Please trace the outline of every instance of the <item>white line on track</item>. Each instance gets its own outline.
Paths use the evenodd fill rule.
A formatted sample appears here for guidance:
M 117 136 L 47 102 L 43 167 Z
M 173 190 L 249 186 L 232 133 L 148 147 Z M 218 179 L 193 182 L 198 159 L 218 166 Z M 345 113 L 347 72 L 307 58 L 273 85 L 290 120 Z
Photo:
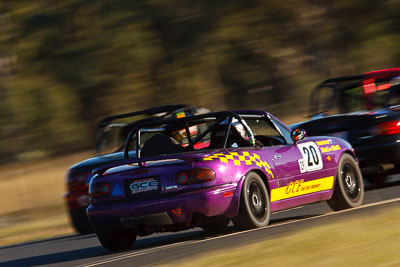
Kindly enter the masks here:
M 331 212 L 313 217 L 279 223 L 263 227 L 232 233 L 220 236 L 207 238 L 202 240 L 189 241 L 185 241 L 153 248 L 147 249 L 118 256 L 81 265 L 78 265 L 78 267 L 90 267 L 115 262 L 121 260 L 138 256 L 146 254 L 167 249 L 173 247 L 177 247 L 186 245 L 199 243 L 208 241 L 242 234 L 268 228 L 272 228 L 280 226 L 299 222 L 306 221 L 328 216 L 365 208 L 387 204 L 395 202 L 400 201 L 400 198 L 396 198 L 394 199 L 386 200 L 360 206 L 356 208 L 344 210 L 343 211 Z

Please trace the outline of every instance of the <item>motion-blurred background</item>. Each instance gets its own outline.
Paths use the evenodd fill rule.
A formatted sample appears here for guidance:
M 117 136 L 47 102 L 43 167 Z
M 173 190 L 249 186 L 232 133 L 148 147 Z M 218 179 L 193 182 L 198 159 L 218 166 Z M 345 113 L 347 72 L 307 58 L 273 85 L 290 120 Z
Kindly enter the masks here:
M 0 169 L 0 227 L 0 244 L 16 242 L 15 235 L 26 237 L 28 226 L 17 227 L 16 221 L 34 226 L 28 217 L 44 219 L 37 227 L 48 231 L 50 223 L 59 227 L 39 237 L 65 233 L 66 216 L 56 217 L 63 210 L 64 176 L 68 166 L 94 154 L 80 151 L 93 151 L 96 125 L 100 118 L 118 113 L 129 112 L 159 105 L 184 103 L 192 106 L 205 107 L 215 111 L 226 109 L 261 109 L 270 111 L 287 123 L 306 119 L 310 91 L 322 80 L 336 76 L 355 75 L 367 71 L 400 66 L 400 0 L 349 0 L 345 1 L 309 0 L 299 1 L 215 0 L 187 1 L 165 0 L 130 1 L 126 0 L 1 0 L 0 6 L 0 161 L 2 165 Z
M 95 125 L 101 117 L 123 112 L 133 111 L 157 105 L 181 103 L 218 110 L 225 109 L 264 109 L 284 118 L 294 116 L 301 121 L 307 115 L 308 99 L 311 88 L 322 80 L 334 76 L 353 75 L 370 70 L 400 66 L 400 0 L 298 1 L 209 0 L 195 1 L 154 0 L 142 1 L 112 0 L 65 0 L 61 1 L 43 0 L 2 0 L 0 6 L 0 162 L 41 158 L 93 148 Z

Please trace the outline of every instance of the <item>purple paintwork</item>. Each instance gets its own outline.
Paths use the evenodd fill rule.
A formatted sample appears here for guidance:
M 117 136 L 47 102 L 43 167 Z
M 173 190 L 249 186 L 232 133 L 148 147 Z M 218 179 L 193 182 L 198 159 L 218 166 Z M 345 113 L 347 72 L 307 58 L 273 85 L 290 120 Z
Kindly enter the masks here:
M 350 144 L 341 139 L 332 137 L 307 137 L 299 142 L 283 144 L 273 146 L 217 149 L 161 156 L 154 156 L 128 160 L 104 166 L 95 170 L 96 176 L 92 179 L 91 183 L 109 182 L 111 195 L 92 199 L 91 204 L 87 210 L 88 217 L 95 228 L 112 229 L 126 229 L 133 228 L 125 221 L 138 220 L 150 227 L 155 227 L 155 231 L 173 230 L 175 226 L 183 226 L 187 228 L 197 225 L 195 220 L 197 216 L 208 217 L 222 215 L 228 218 L 235 218 L 238 214 L 241 200 L 242 184 L 248 172 L 256 172 L 265 182 L 270 198 L 270 212 L 273 212 L 331 198 L 335 186 L 324 189 L 323 184 L 314 182 L 329 177 L 335 182 L 339 159 L 343 153 L 348 153 L 355 158 L 354 152 Z M 175 179 L 176 174 L 180 171 L 202 167 L 211 168 L 215 173 L 215 179 L 209 182 L 189 185 L 178 185 Z M 132 180 L 139 181 L 155 178 L 159 178 L 160 192 L 155 194 L 141 197 L 129 197 L 126 190 L 127 186 L 132 186 Z M 300 164 L 305 158 L 300 149 L 305 145 L 311 151 L 318 148 L 318 153 L 311 154 L 321 167 L 310 171 L 302 171 Z M 262 113 L 282 125 L 281 132 L 286 130 L 290 136 L 290 130 L 269 113 Z M 147 219 L 155 214 L 165 218 L 159 226 L 157 220 Z M 303 195 L 293 195 L 301 191 Z M 272 197 L 277 198 L 284 198 L 275 201 Z M 162 224 L 169 220 L 168 225 Z

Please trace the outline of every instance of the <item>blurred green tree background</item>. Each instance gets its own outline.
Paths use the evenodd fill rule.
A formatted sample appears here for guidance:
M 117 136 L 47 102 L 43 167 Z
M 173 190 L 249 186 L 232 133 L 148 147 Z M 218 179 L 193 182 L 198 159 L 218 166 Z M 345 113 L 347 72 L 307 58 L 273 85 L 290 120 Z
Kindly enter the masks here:
M 337 1 L 315 0 L 294 1 L 250 0 L 204 0 L 200 1 L 154 0 L 143 1 L 113 0 L 1 0 L 0 5 L 0 158 L 5 162 L 20 159 L 43 157 L 91 148 L 94 144 L 95 125 L 101 117 L 124 112 L 128 112 L 157 105 L 184 103 L 195 106 L 203 106 L 213 110 L 232 109 L 265 109 L 279 116 L 296 116 L 300 121 L 306 114 L 310 90 L 321 80 L 335 76 L 358 74 L 365 71 L 400 66 L 400 0 L 359 0 Z

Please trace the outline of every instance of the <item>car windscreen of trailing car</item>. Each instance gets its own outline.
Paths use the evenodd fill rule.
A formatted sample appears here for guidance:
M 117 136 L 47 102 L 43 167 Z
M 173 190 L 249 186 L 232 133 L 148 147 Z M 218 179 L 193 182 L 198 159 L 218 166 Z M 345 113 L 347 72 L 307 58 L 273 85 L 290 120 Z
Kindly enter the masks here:
M 113 121 L 113 123 L 108 125 L 104 127 L 99 127 L 97 135 L 97 140 L 96 155 L 103 155 L 116 152 L 123 151 L 123 147 L 130 130 L 132 129 L 132 121 L 135 122 L 141 120 L 148 119 L 152 116 L 147 116 L 142 114 L 134 117 L 125 118 Z
M 400 104 L 400 77 L 393 78 L 389 78 L 372 80 L 371 81 L 365 80 L 363 82 L 357 81 L 348 81 L 338 82 L 333 85 L 328 83 L 318 88 L 314 93 L 311 113 L 315 115 L 329 115 L 344 114 L 360 112 L 366 112 L 398 105 Z
M 113 119 L 111 123 L 104 126 L 102 125 L 98 128 L 97 139 L 96 155 L 103 155 L 111 153 L 123 151 L 124 145 L 126 140 L 129 133 L 136 124 L 141 121 L 145 121 L 167 119 L 180 117 L 191 116 L 199 112 L 199 114 L 208 112 L 208 110 L 201 108 L 186 108 L 184 109 L 179 109 L 175 111 L 171 112 L 172 111 L 166 112 L 152 113 L 148 115 L 144 114 L 140 114 L 136 116 L 132 116 L 114 119 Z M 134 149 L 135 146 L 131 147 Z

